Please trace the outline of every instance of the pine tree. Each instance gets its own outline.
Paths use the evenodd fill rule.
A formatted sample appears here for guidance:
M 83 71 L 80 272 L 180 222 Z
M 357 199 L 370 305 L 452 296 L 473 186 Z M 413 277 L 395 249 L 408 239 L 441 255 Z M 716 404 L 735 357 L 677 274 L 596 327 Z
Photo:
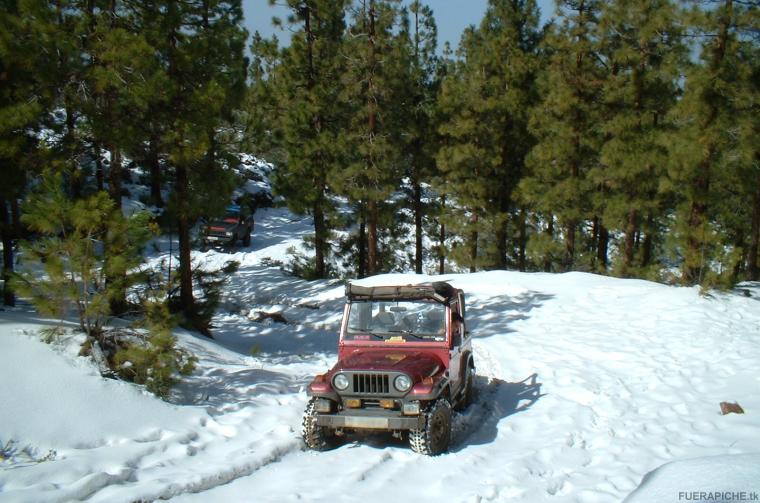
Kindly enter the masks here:
M 734 174 L 735 163 L 731 159 L 736 150 L 735 135 L 732 134 L 738 115 L 735 97 L 740 79 L 739 40 L 744 18 L 750 14 L 750 7 L 727 0 L 718 5 L 693 10 L 694 23 L 698 31 L 704 33 L 699 62 L 692 65 L 687 73 L 683 98 L 672 113 L 679 132 L 671 137 L 669 180 L 677 196 L 678 203 L 674 228 L 674 253 L 682 258 L 682 281 L 688 285 L 714 281 L 714 275 L 722 271 L 711 270 L 710 263 L 717 264 L 724 271 L 733 272 L 739 250 L 725 231 L 730 215 L 721 211 L 722 200 L 736 195 L 726 191 Z
M 169 163 L 174 169 L 174 188 L 171 204 L 172 213 L 176 216 L 180 256 L 180 305 L 187 322 L 192 324 L 196 321 L 190 246 L 190 226 L 202 214 L 217 211 L 226 204 L 235 182 L 225 165 L 225 159 L 218 157 L 217 131 L 238 100 L 242 99 L 242 82 L 246 72 L 243 50 L 245 32 L 242 27 L 242 12 L 240 0 L 221 1 L 199 0 L 179 3 L 168 0 L 164 2 L 146 2 L 145 7 L 162 13 L 151 26 L 147 38 L 159 55 L 166 77 L 164 88 L 167 112 L 161 116 L 168 122 L 159 129 L 161 150 L 165 152 Z
M 271 86 L 269 90 L 276 94 L 282 114 L 279 124 L 282 136 L 282 145 L 286 158 L 275 173 L 274 191 L 287 195 L 288 206 L 297 213 L 310 213 L 314 222 L 314 242 L 315 254 L 314 277 L 323 279 L 327 274 L 327 261 L 329 257 L 329 228 L 335 209 L 331 180 L 333 172 L 343 156 L 339 133 L 343 129 L 346 113 L 340 105 L 340 80 L 345 70 L 344 58 L 341 52 L 345 27 L 344 19 L 347 2 L 330 0 L 289 0 L 288 5 L 293 12 L 288 20 L 293 33 L 290 46 L 284 49 L 275 77 L 278 87 Z M 270 48 L 264 45 L 264 52 Z
M 333 177 L 338 190 L 353 203 L 360 220 L 358 245 L 359 275 L 379 273 L 381 258 L 379 227 L 386 199 L 400 184 L 401 175 L 398 144 L 394 135 L 400 131 L 394 127 L 392 110 L 397 106 L 396 99 L 399 83 L 398 65 L 394 66 L 393 55 L 402 39 L 394 31 L 399 25 L 399 0 L 361 0 L 352 10 L 353 23 L 350 27 L 344 54 L 348 60 L 343 101 L 354 106 L 343 136 L 349 156 L 346 169 Z
M 93 339 L 101 341 L 105 320 L 111 313 L 110 303 L 114 295 L 118 294 L 135 279 L 135 274 L 125 275 L 121 284 L 106 280 L 113 276 L 113 270 L 128 271 L 140 263 L 142 248 L 150 236 L 149 214 L 138 213 L 129 218 L 124 217 L 106 192 L 99 192 L 86 198 L 74 201 L 64 192 L 62 176 L 48 173 L 26 201 L 22 218 L 32 231 L 39 233 L 42 237 L 23 246 L 29 262 L 39 264 L 46 274 L 39 275 L 28 269 L 18 276 L 15 287 L 29 296 L 37 309 L 43 314 L 63 319 L 71 308 L 78 314 L 81 330 Z M 109 263 L 104 260 L 103 249 L 110 250 Z
M 82 110 L 95 144 L 103 146 L 110 154 L 108 174 L 108 191 L 116 206 L 120 208 L 122 199 L 123 158 L 126 153 L 137 151 L 145 141 L 143 127 L 148 116 L 161 100 L 161 95 L 166 79 L 154 50 L 146 39 L 143 32 L 133 29 L 134 13 L 121 2 L 111 1 L 99 5 L 95 2 L 88 2 L 84 15 L 87 25 L 85 48 L 90 56 L 90 63 L 84 71 L 83 79 L 88 91 L 82 104 Z M 126 291 L 122 289 L 120 294 L 111 297 L 111 308 L 114 313 L 124 312 L 127 308 Z M 123 284 L 127 271 L 114 266 L 108 268 L 113 274 L 107 279 L 115 285 Z M 119 259 L 110 260 L 111 251 L 106 249 L 106 263 L 119 264 Z M 114 250 L 113 257 L 118 257 L 120 252 Z M 94 152 L 92 156 L 99 156 L 100 152 Z
M 749 244 L 745 253 L 744 267 L 747 279 L 755 281 L 760 280 L 760 268 L 758 263 L 760 250 L 760 146 L 757 141 L 760 136 L 760 43 L 751 40 L 743 43 L 740 50 L 742 73 L 742 87 L 739 99 L 739 105 L 741 112 L 742 133 L 740 140 L 741 147 L 739 159 L 743 167 L 739 172 L 743 182 L 740 186 L 744 187 L 745 201 L 752 201 L 748 210 L 750 217 L 744 220 L 745 225 L 749 222 L 748 235 Z M 755 25 L 760 24 L 760 19 L 755 19 Z M 748 205 L 739 203 L 744 209 Z
M 594 186 L 601 188 L 595 194 L 595 214 L 598 218 L 597 227 L 618 231 L 624 236 L 617 248 L 622 251 L 618 264 L 618 273 L 624 276 L 636 275 L 635 267 L 645 268 L 652 265 L 655 242 L 659 240 L 659 222 L 664 218 L 665 202 L 659 190 L 667 162 L 667 152 L 664 134 L 671 126 L 665 118 L 676 100 L 677 81 L 688 51 L 683 44 L 679 25 L 682 15 L 671 0 L 634 1 L 619 0 L 605 4 L 600 18 L 598 38 L 605 61 L 606 78 L 602 90 L 604 97 L 604 113 L 601 131 L 604 139 L 600 151 L 600 164 L 590 170 L 588 175 Z
M 403 102 L 409 106 L 399 106 L 395 109 L 402 115 L 396 122 L 404 129 L 404 149 L 406 170 L 415 229 L 414 264 L 415 272 L 419 274 L 423 273 L 423 218 L 428 212 L 428 207 L 423 201 L 424 185 L 428 186 L 436 171 L 435 152 L 437 142 L 434 118 L 435 101 L 439 86 L 438 71 L 439 61 L 436 55 L 437 29 L 432 9 L 416 0 L 409 5 L 408 11 L 403 10 L 404 25 L 409 25 L 408 34 L 408 45 L 404 48 L 408 58 L 404 90 L 408 98 Z
M 49 42 L 43 35 L 50 29 L 54 13 L 46 1 L 29 2 L 10 1 L 0 4 L 0 177 L 0 236 L 3 248 L 3 304 L 15 305 L 15 296 L 9 283 L 14 271 L 14 241 L 20 236 L 19 213 L 18 201 L 22 196 L 26 184 L 28 171 L 36 164 L 38 145 L 36 136 L 43 114 L 51 108 L 53 96 L 48 90 L 55 84 L 47 72 L 52 63 L 49 58 L 54 52 Z
M 461 60 L 444 80 L 440 105 L 449 119 L 439 128 L 444 137 L 444 145 L 437 157 L 447 189 L 445 193 L 455 206 L 449 218 L 449 229 L 459 234 L 465 246 L 453 251 L 456 261 L 474 270 L 479 267 L 507 268 L 512 258 L 508 227 L 513 212 L 521 213 L 515 204 L 514 191 L 524 172 L 525 157 L 535 141 L 527 130 L 527 111 L 536 101 L 534 82 L 538 67 L 537 45 L 539 41 L 537 5 L 531 0 L 519 1 L 491 0 L 479 27 L 467 29 L 460 44 Z
M 546 36 L 544 47 L 548 54 L 548 62 L 542 77 L 542 102 L 531 112 L 530 129 L 539 141 L 530 153 L 527 162 L 531 173 L 521 184 L 520 191 L 524 200 L 540 214 L 543 231 L 533 235 L 530 245 L 536 262 L 544 262 L 544 269 L 572 270 L 585 262 L 590 263 L 592 257 L 583 254 L 579 236 L 585 222 L 593 219 L 592 194 L 596 189 L 588 178 L 589 171 L 598 165 L 601 139 L 599 128 L 601 108 L 600 98 L 601 84 L 604 80 L 604 69 L 599 60 L 597 42 L 594 36 L 597 28 L 600 3 L 596 0 L 557 1 L 557 10 L 561 24 L 552 26 Z M 561 253 L 557 254 L 556 243 L 557 236 L 564 241 Z

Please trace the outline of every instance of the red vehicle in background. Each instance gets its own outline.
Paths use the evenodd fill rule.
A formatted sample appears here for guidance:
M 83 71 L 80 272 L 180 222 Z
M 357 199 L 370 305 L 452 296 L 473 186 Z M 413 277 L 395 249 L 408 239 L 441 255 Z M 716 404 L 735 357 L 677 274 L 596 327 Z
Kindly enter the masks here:
M 346 288 L 347 300 L 340 332 L 338 361 L 327 373 L 317 376 L 308 387 L 309 401 L 303 420 L 303 438 L 308 448 L 322 450 L 328 446 L 332 437 L 363 430 L 390 431 L 396 436 L 408 435 L 412 450 L 423 454 L 434 455 L 447 451 L 450 443 L 452 409 L 465 409 L 472 400 L 475 370 L 470 336 L 465 327 L 465 300 L 463 292 L 443 281 L 415 285 L 370 287 L 348 284 Z
M 201 250 L 205 250 L 213 246 L 234 246 L 239 240 L 245 248 L 251 245 L 251 235 L 254 229 L 254 217 L 244 206 L 238 205 L 230 205 L 226 207 L 224 215 L 221 217 L 212 219 L 200 227 Z

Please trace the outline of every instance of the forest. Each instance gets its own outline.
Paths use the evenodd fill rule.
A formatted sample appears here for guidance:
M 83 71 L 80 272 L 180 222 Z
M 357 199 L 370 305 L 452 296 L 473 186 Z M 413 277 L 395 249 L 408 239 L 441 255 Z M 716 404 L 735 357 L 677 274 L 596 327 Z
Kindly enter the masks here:
M 707 287 L 729 287 L 743 280 L 759 280 L 760 204 L 760 2 L 747 0 L 693 1 L 653 0 L 558 0 L 551 21 L 542 25 L 535 0 L 491 0 L 480 23 L 465 30 L 457 47 L 437 47 L 436 14 L 422 2 L 391 0 L 283 0 L 291 14 L 272 21 L 291 37 L 288 42 L 245 32 L 241 0 L 144 1 L 140 0 L 6 0 L 0 3 L 0 219 L 3 249 L 4 304 L 12 305 L 23 281 L 13 282 L 15 242 L 26 239 L 30 258 L 77 257 L 102 264 L 92 278 L 107 294 L 103 300 L 79 307 L 113 314 L 127 310 L 131 273 L 151 232 L 175 232 L 179 242 L 176 294 L 170 307 L 191 320 L 202 310 L 191 252 L 198 219 L 222 211 L 239 181 L 232 168 L 244 152 L 275 164 L 272 181 L 277 203 L 313 219 L 312 256 L 300 257 L 298 274 L 309 279 L 337 276 L 362 277 L 393 271 L 440 272 L 502 269 L 553 272 L 580 271 Z M 153 218 L 124 216 L 122 183 L 137 168 L 151 188 L 147 204 L 159 209 Z M 71 262 L 44 261 L 49 274 Z

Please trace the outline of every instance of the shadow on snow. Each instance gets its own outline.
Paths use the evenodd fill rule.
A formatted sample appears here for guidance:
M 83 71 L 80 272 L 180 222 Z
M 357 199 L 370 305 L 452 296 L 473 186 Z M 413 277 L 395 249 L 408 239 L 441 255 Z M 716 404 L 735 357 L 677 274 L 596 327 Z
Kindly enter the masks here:
M 467 310 L 468 328 L 474 338 L 486 338 L 497 334 L 512 333 L 517 331 L 509 327 L 509 323 L 528 319 L 531 311 L 540 307 L 547 301 L 553 299 L 554 295 L 532 291 L 528 291 L 518 296 L 511 296 L 495 297 L 469 305 Z
M 499 423 L 504 419 L 514 414 L 528 410 L 544 395 L 541 391 L 542 383 L 538 382 L 538 374 L 533 374 L 519 382 L 507 382 L 497 378 L 490 378 L 478 376 L 476 380 L 476 397 L 473 403 L 463 412 L 454 416 L 453 423 L 452 452 L 457 452 L 469 446 L 487 444 L 493 442 L 497 436 Z

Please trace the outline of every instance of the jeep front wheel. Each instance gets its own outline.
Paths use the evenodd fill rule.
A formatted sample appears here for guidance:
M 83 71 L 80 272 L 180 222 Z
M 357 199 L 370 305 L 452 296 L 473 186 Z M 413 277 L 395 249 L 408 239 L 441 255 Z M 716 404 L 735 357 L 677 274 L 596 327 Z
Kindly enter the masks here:
M 418 453 L 432 456 L 440 454 L 448 450 L 451 434 L 451 407 L 448 401 L 444 399 L 439 399 L 424 413 L 425 421 L 423 429 L 410 430 L 409 435 L 409 439 L 412 450 Z
M 302 426 L 302 436 L 306 446 L 310 449 L 320 451 L 329 448 L 329 440 L 331 436 L 330 431 L 325 427 L 317 425 L 317 415 L 315 407 L 317 398 L 312 398 L 308 404 L 304 414 Z

